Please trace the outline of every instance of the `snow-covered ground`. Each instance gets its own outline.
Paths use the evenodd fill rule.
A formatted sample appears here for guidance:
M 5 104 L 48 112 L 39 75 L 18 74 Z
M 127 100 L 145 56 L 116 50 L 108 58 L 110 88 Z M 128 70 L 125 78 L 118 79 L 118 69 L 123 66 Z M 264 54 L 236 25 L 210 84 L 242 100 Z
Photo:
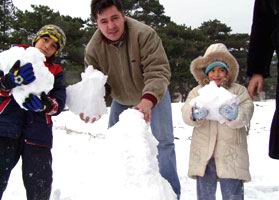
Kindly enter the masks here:
M 119 144 L 115 144 L 110 148 L 107 141 L 108 139 L 106 130 L 108 115 L 104 115 L 100 120 L 93 124 L 85 124 L 76 116 L 67 110 L 54 119 L 54 146 L 52 150 L 53 156 L 53 186 L 51 200 L 107 200 L 106 193 L 116 197 L 122 197 L 121 190 L 114 190 L 119 186 L 116 184 L 124 182 L 119 175 L 111 172 L 117 167 L 121 167 L 122 162 L 115 159 L 115 155 L 119 152 L 119 148 L 123 147 L 125 141 L 116 139 Z M 269 130 L 275 104 L 274 100 L 269 100 L 264 102 L 255 102 L 255 111 L 251 123 L 250 133 L 248 137 L 248 142 L 250 158 L 250 169 L 252 177 L 252 181 L 245 184 L 245 199 L 250 200 L 279 200 L 279 160 L 270 159 L 267 152 L 268 148 Z M 192 128 L 184 124 L 181 117 L 181 110 L 182 103 L 172 103 L 173 111 L 173 119 L 177 160 L 178 173 L 181 183 L 181 200 L 192 200 L 196 199 L 195 181 L 187 177 L 189 149 L 191 137 Z M 20 161 L 12 172 L 8 187 L 3 196 L 3 200 L 26 200 L 24 187 L 21 178 L 21 165 Z M 100 157 L 105 157 L 105 163 L 112 165 L 100 168 Z M 132 177 L 135 170 L 132 165 L 128 168 L 129 172 Z M 98 182 L 104 191 L 103 196 L 98 189 Z M 217 194 L 217 199 L 221 199 L 219 188 Z M 106 188 L 103 181 L 110 183 Z M 146 188 L 144 192 L 148 193 L 151 188 Z M 154 175 L 157 175 L 156 168 L 153 168 Z M 110 159 L 110 151 L 114 155 Z M 138 199 L 136 195 L 130 199 Z M 114 200 L 123 200 L 119 198 L 114 198 Z M 159 197 L 152 200 L 161 200 Z M 96 193 L 101 195 L 96 197 Z M 141 148 L 136 146 L 133 148 Z M 153 158 L 149 158 L 151 162 Z M 126 179 L 130 177 L 122 177 Z

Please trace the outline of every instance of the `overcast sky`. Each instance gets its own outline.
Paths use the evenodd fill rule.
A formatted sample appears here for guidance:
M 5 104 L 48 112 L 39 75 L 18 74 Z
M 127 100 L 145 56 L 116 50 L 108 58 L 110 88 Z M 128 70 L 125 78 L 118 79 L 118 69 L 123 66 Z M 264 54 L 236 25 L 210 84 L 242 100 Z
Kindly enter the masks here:
M 171 17 L 171 20 L 179 24 L 184 24 L 193 28 L 200 26 L 202 22 L 217 19 L 224 23 L 228 26 L 232 28 L 233 33 L 250 33 L 251 25 L 252 21 L 253 9 L 254 0 L 160 0 L 160 3 L 164 6 L 166 15 Z M 21 10 L 31 10 L 30 4 L 41 5 L 46 5 L 55 11 L 59 11 L 63 15 L 69 15 L 73 17 L 80 17 L 84 19 L 88 18 L 90 15 L 90 4 L 91 0 L 81 0 L 77 1 L 65 0 L 13 0 L 14 5 Z

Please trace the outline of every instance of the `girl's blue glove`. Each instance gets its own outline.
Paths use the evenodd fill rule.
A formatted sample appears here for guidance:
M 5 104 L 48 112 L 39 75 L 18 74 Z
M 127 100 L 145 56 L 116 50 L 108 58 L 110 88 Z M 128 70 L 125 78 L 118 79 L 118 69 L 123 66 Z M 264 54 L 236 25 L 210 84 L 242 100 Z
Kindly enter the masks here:
M 203 107 L 199 108 L 195 106 L 192 108 L 192 117 L 194 121 L 198 120 L 202 120 L 206 118 L 209 112 L 205 107 Z
M 222 105 L 219 109 L 219 113 L 225 118 L 230 121 L 231 121 L 236 119 L 238 115 L 238 105 L 234 103 L 234 104 L 229 105 L 227 104 Z

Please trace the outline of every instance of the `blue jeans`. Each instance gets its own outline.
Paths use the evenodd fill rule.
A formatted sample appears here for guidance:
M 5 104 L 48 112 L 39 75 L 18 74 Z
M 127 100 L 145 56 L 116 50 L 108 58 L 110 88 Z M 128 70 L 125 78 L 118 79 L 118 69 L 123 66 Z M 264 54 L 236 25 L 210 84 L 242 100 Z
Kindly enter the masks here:
M 222 194 L 222 199 L 225 200 L 243 200 L 244 198 L 244 194 L 243 181 L 238 179 L 218 178 L 217 175 L 216 171 L 216 167 L 214 159 L 211 159 L 207 165 L 205 175 L 202 177 L 197 176 L 197 194 L 198 200 L 214 200 L 216 199 L 215 195 L 216 195 L 217 182 L 219 179 L 220 183 L 220 186 Z
M 151 120 L 151 127 L 152 133 L 159 143 L 157 147 L 158 149 L 158 157 L 157 155 L 158 160 L 160 173 L 171 185 L 174 191 L 177 195 L 179 200 L 180 194 L 180 184 L 177 172 L 176 163 L 176 158 L 175 151 L 173 130 L 172 117 L 171 102 L 169 92 L 167 91 L 162 100 L 152 109 Z M 119 116 L 122 112 L 131 106 L 122 105 L 117 102 L 113 100 L 111 106 L 110 114 L 109 119 L 109 127 L 113 126 L 113 125 L 119 121 Z

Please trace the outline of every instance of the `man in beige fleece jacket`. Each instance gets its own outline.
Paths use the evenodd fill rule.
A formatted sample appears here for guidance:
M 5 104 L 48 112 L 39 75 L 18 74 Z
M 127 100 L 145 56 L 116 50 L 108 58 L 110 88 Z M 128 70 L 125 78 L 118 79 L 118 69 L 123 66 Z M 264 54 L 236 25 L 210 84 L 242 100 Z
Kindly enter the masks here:
M 160 38 L 152 28 L 140 22 L 125 16 L 122 8 L 122 4 L 121 0 L 92 0 L 91 5 L 91 19 L 97 23 L 98 28 L 87 45 L 85 55 L 85 61 L 86 65 L 92 65 L 97 69 L 101 71 L 108 76 L 107 83 L 111 89 L 111 96 L 113 100 L 111 106 L 109 122 L 109 127 L 113 126 L 119 119 L 119 114 L 126 109 L 131 107 L 138 110 L 143 113 L 145 120 L 151 124 L 152 133 L 158 141 L 158 155 L 159 167 L 161 175 L 168 180 L 179 200 L 180 192 L 180 184 L 177 172 L 172 120 L 171 103 L 168 87 L 170 80 L 171 72 L 167 57 Z M 81 114 L 81 118 L 86 121 L 95 121 Z

